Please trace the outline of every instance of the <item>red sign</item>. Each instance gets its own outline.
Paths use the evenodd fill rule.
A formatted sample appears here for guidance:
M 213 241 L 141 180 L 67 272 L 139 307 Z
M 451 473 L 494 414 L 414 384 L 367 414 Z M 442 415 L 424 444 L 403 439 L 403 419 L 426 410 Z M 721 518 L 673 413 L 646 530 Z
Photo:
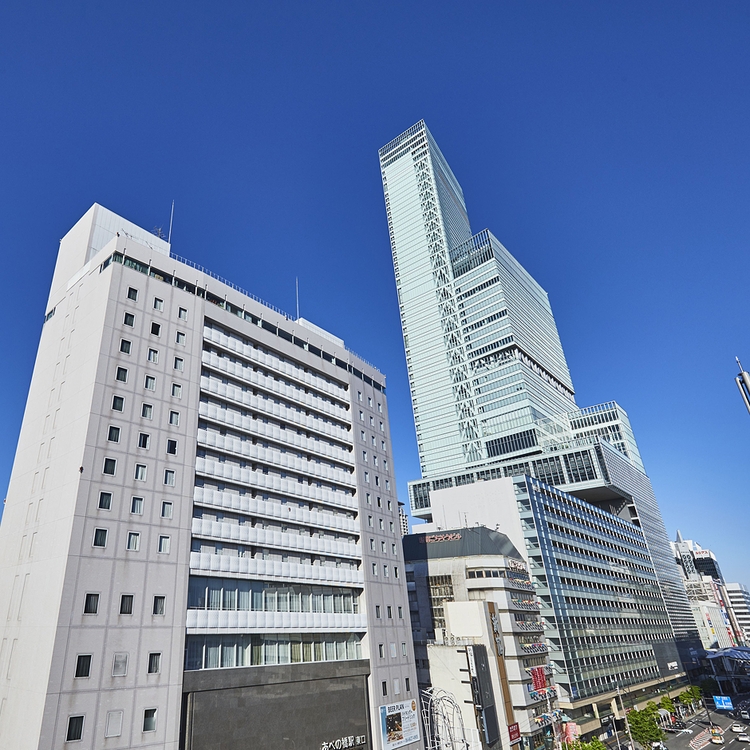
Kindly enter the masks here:
M 508 730 L 510 742 L 512 744 L 516 742 L 520 741 L 521 737 L 519 723 L 515 723 L 508 726 Z
M 545 689 L 547 686 L 546 676 L 544 667 L 540 666 L 538 667 L 532 668 L 531 673 L 533 690 L 537 691 Z

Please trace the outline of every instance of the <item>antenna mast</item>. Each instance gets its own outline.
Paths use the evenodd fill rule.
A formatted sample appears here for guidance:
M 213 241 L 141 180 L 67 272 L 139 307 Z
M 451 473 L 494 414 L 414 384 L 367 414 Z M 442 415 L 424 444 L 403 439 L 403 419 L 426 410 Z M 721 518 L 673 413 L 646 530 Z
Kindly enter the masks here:
M 174 209 L 174 200 L 173 198 L 171 209 L 170 220 L 168 238 L 168 243 L 172 244 L 171 243 L 171 238 L 173 221 Z
M 739 358 L 736 358 L 737 363 L 740 370 L 739 374 L 735 377 L 735 381 L 748 411 L 750 414 L 750 375 L 747 371 L 743 370 Z
M 296 318 L 298 321 L 300 317 L 299 300 L 299 286 L 298 277 L 295 277 L 296 289 Z

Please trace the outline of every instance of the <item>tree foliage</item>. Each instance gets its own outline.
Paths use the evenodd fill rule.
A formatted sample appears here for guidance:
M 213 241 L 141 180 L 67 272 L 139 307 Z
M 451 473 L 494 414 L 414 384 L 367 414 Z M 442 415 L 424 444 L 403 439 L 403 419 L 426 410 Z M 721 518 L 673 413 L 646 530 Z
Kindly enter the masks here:
M 607 749 L 603 742 L 597 737 L 593 737 L 590 742 L 584 742 L 578 739 L 572 742 L 563 742 L 563 750 L 607 750 Z
M 714 695 L 718 694 L 720 690 L 718 682 L 713 678 L 710 677 L 703 680 L 700 685 L 700 689 L 704 695 Z
M 668 695 L 664 695 L 661 699 L 660 703 L 660 707 L 667 711 L 671 713 L 675 713 L 675 706 L 673 701 Z
M 664 740 L 664 735 L 657 723 L 658 707 L 654 702 L 650 702 L 644 709 L 639 711 L 634 709 L 627 714 L 627 720 L 633 740 L 640 744 L 644 750 L 650 750 L 652 743 Z

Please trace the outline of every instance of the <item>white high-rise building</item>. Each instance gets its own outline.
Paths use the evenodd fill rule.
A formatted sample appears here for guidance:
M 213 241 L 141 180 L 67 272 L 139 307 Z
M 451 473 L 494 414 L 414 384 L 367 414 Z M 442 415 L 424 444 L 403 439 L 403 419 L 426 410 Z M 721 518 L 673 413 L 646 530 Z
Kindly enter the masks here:
M 383 374 L 348 350 L 343 341 L 301 319 L 294 320 L 233 285 L 171 254 L 169 244 L 95 204 L 62 239 L 0 530 L 0 600 L 6 609 L 0 624 L 0 747 L 24 750 L 68 747 L 105 748 L 322 747 L 421 747 L 413 703 L 417 695 Z M 403 727 L 400 745 L 392 737 L 395 723 Z
M 725 586 L 730 605 L 742 634 L 745 645 L 750 644 L 750 593 L 746 585 L 739 583 L 727 583 Z

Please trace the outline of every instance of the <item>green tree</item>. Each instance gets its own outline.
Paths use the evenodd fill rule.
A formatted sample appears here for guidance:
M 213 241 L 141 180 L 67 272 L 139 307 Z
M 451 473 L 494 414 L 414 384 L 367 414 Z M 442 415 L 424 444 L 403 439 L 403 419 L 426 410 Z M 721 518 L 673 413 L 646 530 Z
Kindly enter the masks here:
M 711 696 L 716 695 L 720 693 L 720 688 L 718 682 L 713 678 L 705 678 L 700 684 L 700 688 L 696 688 L 699 690 L 705 695 Z
M 633 740 L 640 744 L 644 750 L 650 750 L 652 743 L 662 741 L 665 736 L 658 726 L 656 718 L 658 714 L 658 708 L 655 703 L 651 702 L 648 706 L 640 711 L 634 709 L 627 714 L 627 720 Z
M 570 743 L 566 742 L 563 745 L 564 750 L 607 750 L 606 746 L 601 741 L 598 737 L 594 737 L 590 742 L 584 742 L 578 739 Z
M 668 695 L 664 695 L 661 699 L 660 703 L 660 707 L 670 712 L 671 713 L 675 713 L 675 706 L 673 701 Z

